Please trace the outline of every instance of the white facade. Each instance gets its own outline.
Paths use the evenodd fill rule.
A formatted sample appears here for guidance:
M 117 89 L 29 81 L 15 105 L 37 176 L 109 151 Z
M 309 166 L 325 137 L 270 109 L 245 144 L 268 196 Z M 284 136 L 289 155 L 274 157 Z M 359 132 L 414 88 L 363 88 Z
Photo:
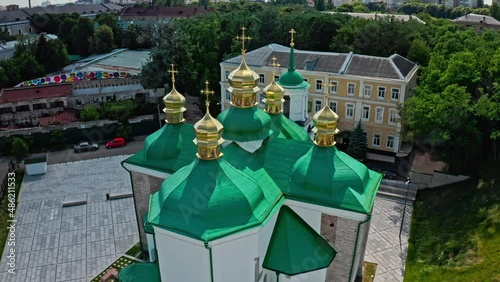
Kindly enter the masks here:
M 298 87 L 282 86 L 285 90 L 285 97 L 289 97 L 290 101 L 289 105 L 289 118 L 293 121 L 305 121 L 308 117 L 307 111 L 308 97 L 308 90 L 309 86 L 305 88 L 303 87 Z

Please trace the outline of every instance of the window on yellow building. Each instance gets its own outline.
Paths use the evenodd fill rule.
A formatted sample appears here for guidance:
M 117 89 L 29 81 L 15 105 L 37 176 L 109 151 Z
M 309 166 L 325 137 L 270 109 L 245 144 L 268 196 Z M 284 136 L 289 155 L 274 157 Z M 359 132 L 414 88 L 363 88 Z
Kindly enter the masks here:
M 392 88 L 391 97 L 392 100 L 399 100 L 399 95 L 400 89 L 398 88 Z
M 337 102 L 335 101 L 330 101 L 329 104 L 330 109 L 334 112 L 337 112 Z
M 315 100 L 315 111 L 317 112 L 321 110 L 322 108 L 322 101 L 320 100 Z
M 384 108 L 380 107 L 377 107 L 376 110 L 375 121 L 378 123 L 382 123 L 383 121 Z
M 322 91 L 322 87 L 323 81 L 321 80 L 316 80 L 316 91 Z
M 394 148 L 394 136 L 388 136 L 386 144 L 387 149 L 388 148 Z
M 368 106 L 363 106 L 362 117 L 363 120 L 368 121 L 369 119 L 370 111 L 370 107 Z
M 354 104 L 350 103 L 346 103 L 346 110 L 345 114 L 346 118 L 351 119 L 353 119 L 354 115 Z
M 398 118 L 397 111 L 396 109 L 391 109 L 389 112 L 389 124 L 394 124 L 396 123 Z
M 353 96 L 351 95 L 355 95 L 355 86 L 357 86 L 353 83 L 348 83 L 348 91 L 347 91 L 348 93 L 346 94 Z
M 264 84 L 265 82 L 265 75 L 263 74 L 259 74 L 259 82 L 260 84 Z
M 364 96 L 367 97 L 371 97 L 372 91 L 372 86 L 370 85 L 365 85 L 364 88 Z
M 378 146 L 376 147 L 380 146 L 381 136 L 380 134 L 374 134 L 373 137 L 373 143 L 372 141 L 373 146 Z
M 231 93 L 227 90 L 226 89 L 225 97 L 226 101 L 231 101 Z
M 378 98 L 380 99 L 384 99 L 385 97 L 386 88 L 384 87 L 378 87 Z
M 338 89 L 338 82 L 336 81 L 330 81 L 331 86 L 332 85 L 330 90 L 332 94 L 333 93 L 337 93 Z

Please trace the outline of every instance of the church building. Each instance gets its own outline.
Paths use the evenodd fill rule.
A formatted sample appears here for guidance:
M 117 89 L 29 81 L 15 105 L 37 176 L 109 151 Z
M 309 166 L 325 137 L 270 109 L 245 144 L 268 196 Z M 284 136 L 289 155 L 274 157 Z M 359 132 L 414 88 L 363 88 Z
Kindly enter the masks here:
M 265 94 L 265 109 L 258 108 L 259 75 L 247 65 L 245 43 L 248 39 L 243 26 L 243 35 L 236 37 L 243 42 L 240 66 L 228 75 L 231 105 L 216 118 L 210 115 L 208 97 L 213 94 L 207 83 L 201 94 L 206 95 L 206 115 L 194 125 L 184 123 L 185 99 L 175 88 L 175 68 L 171 67 L 172 90 L 164 97 L 166 124 L 146 139 L 142 150 L 122 162 L 123 167 L 130 172 L 139 231 L 143 249 L 149 251 L 151 262 L 130 265 L 120 271 L 120 281 L 209 282 L 258 282 L 299 281 L 322 282 L 326 281 L 351 282 L 361 275 L 372 210 L 382 175 L 368 169 L 361 163 L 336 148 L 335 136 L 338 132 L 339 116 L 326 104 L 313 117 L 313 140 L 303 128 L 283 114 L 284 95 L 289 90 L 290 102 L 290 116 L 303 117 L 307 110 L 296 106 L 297 101 L 308 99 L 305 95 L 308 85 L 294 68 L 294 43 L 292 30 L 289 68 L 277 81 L 273 80 L 262 90 Z M 272 66 L 278 65 L 273 58 Z

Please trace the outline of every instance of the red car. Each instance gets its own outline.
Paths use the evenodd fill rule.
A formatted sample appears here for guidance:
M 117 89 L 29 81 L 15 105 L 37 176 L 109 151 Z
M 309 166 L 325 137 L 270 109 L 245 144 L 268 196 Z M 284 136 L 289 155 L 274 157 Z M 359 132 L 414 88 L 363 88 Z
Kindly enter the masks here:
M 111 141 L 106 142 L 105 145 L 107 149 L 112 148 L 121 147 L 125 146 L 126 142 L 125 142 L 124 138 L 118 137 L 119 138 L 115 138 Z

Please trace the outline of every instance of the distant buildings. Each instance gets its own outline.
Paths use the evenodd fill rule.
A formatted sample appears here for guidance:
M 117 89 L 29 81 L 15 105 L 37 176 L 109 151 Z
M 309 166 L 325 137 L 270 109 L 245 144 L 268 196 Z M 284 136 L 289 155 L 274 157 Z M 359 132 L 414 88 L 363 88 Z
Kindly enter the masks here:
M 475 29 L 476 33 L 480 34 L 486 29 L 491 29 L 496 31 L 500 29 L 500 21 L 499 21 L 492 17 L 483 15 L 475 14 L 468 14 L 453 20 L 456 24 L 468 27 L 472 27 Z
M 477 0 L 423 0 L 422 2 L 434 4 L 440 4 L 451 7 L 465 6 L 466 7 L 477 8 L 478 4 Z M 400 6 L 404 3 L 410 1 L 408 0 L 363 0 L 364 5 L 365 4 L 377 2 L 381 2 L 386 3 L 388 8 L 396 8 Z M 333 2 L 335 3 L 340 2 L 341 4 L 345 3 L 349 3 L 352 1 L 350 0 L 337 0 Z M 333 4 L 336 6 L 338 5 Z
M 420 23 L 425 24 L 425 22 L 416 16 L 412 15 L 392 14 L 369 13 L 365 13 L 343 12 L 326 12 L 324 13 L 336 14 L 338 13 L 350 15 L 350 16 L 359 18 L 370 19 L 375 20 L 381 18 L 389 18 L 400 21 L 405 21 L 414 20 L 419 22 Z

